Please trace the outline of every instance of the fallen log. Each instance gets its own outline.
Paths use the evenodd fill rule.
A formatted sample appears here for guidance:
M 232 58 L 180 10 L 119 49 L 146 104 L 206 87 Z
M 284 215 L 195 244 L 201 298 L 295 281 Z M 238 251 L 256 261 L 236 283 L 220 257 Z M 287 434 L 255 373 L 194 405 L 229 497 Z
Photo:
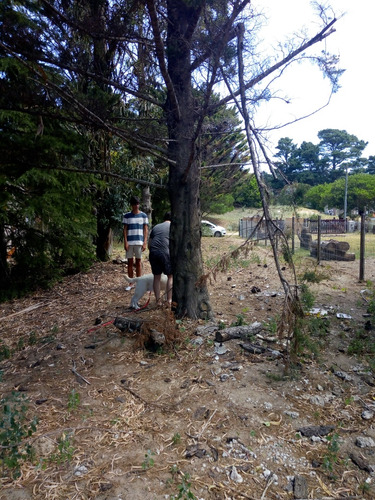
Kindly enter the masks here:
M 217 331 L 215 337 L 215 342 L 225 342 L 234 339 L 238 339 L 247 340 L 253 336 L 259 333 L 262 329 L 262 324 L 259 322 L 255 322 L 249 325 L 229 327 L 225 329 Z
M 355 254 L 346 252 L 350 249 L 349 243 L 345 241 L 339 241 L 331 239 L 327 241 L 322 241 L 320 247 L 320 256 L 322 260 L 352 261 L 355 260 Z M 318 244 L 317 240 L 313 240 L 310 245 L 310 256 L 317 256 L 317 248 Z

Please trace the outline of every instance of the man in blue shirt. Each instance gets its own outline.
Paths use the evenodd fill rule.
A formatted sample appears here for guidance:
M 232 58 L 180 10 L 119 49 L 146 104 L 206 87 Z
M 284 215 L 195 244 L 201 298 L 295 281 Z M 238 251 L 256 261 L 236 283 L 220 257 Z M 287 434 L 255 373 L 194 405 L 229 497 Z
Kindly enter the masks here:
M 139 210 L 140 201 L 137 197 L 133 196 L 130 201 L 130 204 L 132 208 L 131 212 L 125 213 L 123 216 L 123 223 L 124 227 L 123 231 L 124 235 L 124 246 L 126 253 L 126 257 L 128 261 L 128 276 L 133 279 L 134 273 L 134 257 L 135 259 L 136 276 L 142 276 L 142 267 L 141 262 L 142 252 L 146 249 L 148 232 L 148 219 L 146 214 Z

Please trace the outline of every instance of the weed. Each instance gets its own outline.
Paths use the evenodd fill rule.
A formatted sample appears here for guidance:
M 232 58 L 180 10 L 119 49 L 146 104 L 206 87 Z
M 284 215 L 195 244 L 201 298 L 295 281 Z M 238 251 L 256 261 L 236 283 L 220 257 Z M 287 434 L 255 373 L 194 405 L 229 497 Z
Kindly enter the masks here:
M 221 330 L 225 329 L 226 327 L 226 323 L 224 321 L 220 320 L 218 325 L 218 329 Z
M 72 462 L 73 455 L 75 450 L 71 442 L 70 436 L 64 433 L 63 433 L 61 437 L 59 438 L 58 443 L 58 453 L 51 455 L 44 463 L 52 463 L 63 464 Z
M 265 324 L 265 327 L 271 335 L 275 336 L 277 333 L 278 329 L 279 317 L 273 317 L 275 318 L 271 318 L 268 323 Z
M 296 323 L 293 333 L 292 354 L 295 356 L 299 357 L 304 354 L 311 353 L 315 357 L 319 357 L 319 347 L 317 343 L 312 340 L 310 333 L 309 327 L 309 323 L 308 319 L 299 319 Z
M 37 335 L 35 331 L 31 331 L 29 334 L 28 341 L 28 345 L 31 346 L 36 344 L 38 340 Z
M 279 374 L 273 373 L 266 373 L 266 377 L 271 380 L 277 382 L 279 382 L 284 380 L 284 376 Z
M 324 280 L 328 278 L 329 276 L 321 272 L 315 271 L 317 270 L 313 270 L 311 271 L 305 271 L 300 277 L 300 281 L 304 282 L 315 283 L 319 283 Z
M 191 482 L 189 481 L 190 477 L 189 474 L 182 474 L 182 481 L 180 485 L 178 486 L 178 490 L 179 492 L 177 496 L 170 496 L 171 500 L 176 500 L 180 499 L 185 500 L 197 500 L 197 498 L 191 491 Z
M 302 304 L 303 307 L 305 311 L 309 311 L 313 306 L 315 302 L 315 296 L 313 293 L 306 284 L 302 283 L 300 287 L 300 297 Z
M 245 319 L 243 314 L 239 314 L 235 317 L 238 318 L 230 325 L 231 327 L 236 326 L 242 326 L 246 324 Z
M 149 449 L 145 455 L 145 458 L 141 465 L 143 470 L 147 470 L 154 466 L 154 459 L 152 458 L 155 454 L 150 450 Z
M 80 404 L 80 395 L 73 389 L 69 395 L 68 402 L 68 409 L 70 412 L 73 411 L 77 410 Z
M 284 261 L 288 264 L 292 264 L 293 260 L 293 256 L 289 247 L 287 244 L 283 243 L 282 246 L 282 254 Z
M 30 421 L 27 420 L 27 400 L 23 395 L 13 392 L 12 395 L 1 400 L 1 405 L 2 409 L 0 425 L 0 463 L 2 466 L 2 475 L 5 476 L 8 469 L 12 470 L 12 478 L 20 477 L 20 464 L 23 460 L 32 459 L 33 454 L 31 444 L 22 444 L 23 439 L 31 437 L 36 430 L 37 422 L 36 416 Z
M 339 461 L 338 452 L 340 448 L 339 434 L 335 433 L 327 437 L 328 444 L 327 448 L 327 452 L 323 459 L 323 467 L 328 471 L 333 472 L 335 466 Z
M 180 443 L 181 441 L 181 435 L 179 433 L 175 433 L 172 438 L 172 443 L 175 445 Z
M 0 340 L 0 361 L 2 361 L 11 357 L 11 351 L 9 347 Z

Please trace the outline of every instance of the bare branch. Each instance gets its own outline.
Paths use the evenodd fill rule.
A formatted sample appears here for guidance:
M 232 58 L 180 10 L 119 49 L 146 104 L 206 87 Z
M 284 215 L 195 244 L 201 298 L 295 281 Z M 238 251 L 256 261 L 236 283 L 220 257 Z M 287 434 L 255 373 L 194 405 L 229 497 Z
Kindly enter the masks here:
M 251 88 L 277 70 L 291 61 L 305 50 L 310 47 L 319 42 L 323 40 L 330 35 L 336 31 L 332 28 L 333 24 L 338 20 L 335 18 L 326 26 L 318 33 L 312 38 L 293 51 L 285 57 L 280 61 L 276 63 L 268 69 L 261 73 L 246 84 L 243 84 L 243 92 Z M 241 89 L 239 89 L 232 94 L 224 98 L 219 102 L 212 106 L 213 111 L 217 108 L 229 102 L 233 99 L 233 96 L 239 96 L 241 93 Z

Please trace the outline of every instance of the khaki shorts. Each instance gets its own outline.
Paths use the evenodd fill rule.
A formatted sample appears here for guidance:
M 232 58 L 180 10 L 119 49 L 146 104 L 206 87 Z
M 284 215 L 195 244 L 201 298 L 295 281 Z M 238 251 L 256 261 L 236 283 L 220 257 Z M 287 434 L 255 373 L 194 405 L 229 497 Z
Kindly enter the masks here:
M 142 245 L 129 245 L 128 250 L 126 253 L 126 257 L 127 259 L 131 259 L 135 257 L 137 259 L 141 259 L 142 257 Z

